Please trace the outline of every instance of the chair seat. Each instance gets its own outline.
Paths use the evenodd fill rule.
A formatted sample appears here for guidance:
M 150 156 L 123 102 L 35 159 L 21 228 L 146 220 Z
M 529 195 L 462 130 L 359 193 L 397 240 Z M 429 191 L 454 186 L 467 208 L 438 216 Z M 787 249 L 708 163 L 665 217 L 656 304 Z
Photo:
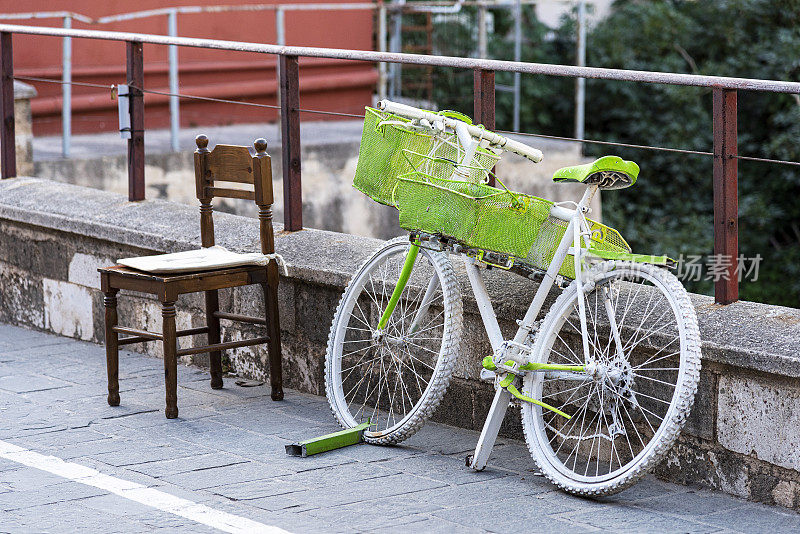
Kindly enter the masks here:
M 181 294 L 265 283 L 267 279 L 267 270 L 265 266 L 259 265 L 246 265 L 210 270 L 169 274 L 149 273 L 122 265 L 115 265 L 98 269 L 101 274 L 101 282 L 104 291 L 109 287 L 143 292 L 158 295 L 165 295 L 166 299 L 174 298 Z

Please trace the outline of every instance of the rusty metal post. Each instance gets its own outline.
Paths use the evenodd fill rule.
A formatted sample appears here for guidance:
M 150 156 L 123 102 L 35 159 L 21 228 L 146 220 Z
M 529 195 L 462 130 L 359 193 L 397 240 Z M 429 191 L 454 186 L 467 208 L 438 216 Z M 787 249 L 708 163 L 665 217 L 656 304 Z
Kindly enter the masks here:
M 714 154 L 713 167 L 714 231 L 714 254 L 717 261 L 724 262 L 726 275 L 715 281 L 715 302 L 719 304 L 729 304 L 738 300 L 738 275 L 737 271 L 738 253 L 738 181 L 737 114 L 737 92 L 733 90 L 713 88 L 713 150 Z
M 0 36 L 0 116 L 2 116 L 2 130 L 0 134 L 0 177 L 4 179 L 17 176 L 15 142 L 14 90 L 12 40 L 12 33 L 2 32 Z
M 480 69 L 474 69 L 474 118 L 476 124 L 483 124 L 488 130 L 495 130 L 495 72 L 490 70 Z M 494 176 L 490 176 L 488 185 L 495 186 Z
M 300 147 L 299 108 L 299 75 L 298 56 L 290 55 L 280 55 L 279 63 L 280 67 L 280 90 L 283 181 L 284 209 L 284 229 L 290 231 L 302 230 L 302 203 Z
M 144 153 L 144 106 L 142 89 L 144 84 L 143 63 L 143 42 L 127 41 L 127 83 L 129 87 L 129 106 L 131 118 L 131 136 L 128 140 L 128 173 L 129 201 L 145 200 Z

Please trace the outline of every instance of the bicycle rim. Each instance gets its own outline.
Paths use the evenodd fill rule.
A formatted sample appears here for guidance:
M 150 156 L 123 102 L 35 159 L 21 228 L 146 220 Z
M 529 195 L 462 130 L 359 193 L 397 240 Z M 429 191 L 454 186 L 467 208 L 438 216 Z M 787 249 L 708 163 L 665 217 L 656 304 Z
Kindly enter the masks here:
M 375 443 L 396 443 L 412 435 L 435 410 L 449 382 L 461 328 L 461 302 L 456 281 L 446 255 L 422 249 L 403 293 L 385 328 L 379 330 L 377 326 L 398 279 L 409 247 L 408 239 L 397 238 L 380 249 L 360 268 L 346 289 L 335 315 L 331 330 L 326 358 L 326 390 L 331 408 L 342 426 L 348 428 L 368 420 L 372 423 L 364 435 L 367 441 Z
M 617 492 L 636 481 L 667 452 L 678 435 L 692 405 L 699 377 L 700 360 L 699 337 L 695 313 L 687 294 L 676 278 L 667 271 L 652 266 L 620 263 L 615 269 L 599 276 L 594 289 L 585 295 L 590 367 L 587 373 L 539 373 L 526 376 L 524 389 L 531 395 L 559 408 L 573 417 L 569 420 L 537 406 L 526 405 L 522 413 L 525 432 L 532 454 L 543 471 L 553 482 L 570 492 L 588 494 L 608 494 Z M 585 359 L 578 313 L 577 289 L 574 283 L 556 302 L 544 321 L 534 350 L 541 362 L 583 365 Z M 612 333 L 610 314 L 616 324 L 619 338 Z

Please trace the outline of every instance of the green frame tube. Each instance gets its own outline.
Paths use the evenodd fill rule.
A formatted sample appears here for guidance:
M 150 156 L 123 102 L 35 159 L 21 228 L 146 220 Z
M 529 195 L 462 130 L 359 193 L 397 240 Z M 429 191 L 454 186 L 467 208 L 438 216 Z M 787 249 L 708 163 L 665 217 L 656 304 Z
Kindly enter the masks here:
M 392 294 L 388 304 L 382 315 L 377 328 L 381 330 L 385 328 L 404 290 L 413 269 L 419 250 L 419 246 L 412 243 L 407 254 L 404 265 L 397 283 Z

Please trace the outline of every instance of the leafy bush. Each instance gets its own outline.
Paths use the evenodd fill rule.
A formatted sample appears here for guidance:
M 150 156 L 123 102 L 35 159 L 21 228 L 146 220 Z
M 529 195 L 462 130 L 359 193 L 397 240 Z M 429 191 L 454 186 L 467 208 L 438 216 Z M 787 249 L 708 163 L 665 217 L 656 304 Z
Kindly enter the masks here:
M 601 67 L 796 81 L 800 78 L 800 0 L 616 0 L 610 15 L 590 29 L 587 41 L 587 64 Z M 638 162 L 641 168 L 640 181 L 632 188 L 607 193 L 603 196 L 605 221 L 620 230 L 637 252 L 665 253 L 673 257 L 702 255 L 704 264 L 713 251 L 712 161 L 711 157 L 586 144 L 586 155 L 597 156 L 612 153 Z M 800 167 L 739 161 L 739 252 L 749 259 L 761 255 L 758 281 L 744 281 L 740 286 L 741 299 L 798 307 L 800 298 Z M 586 80 L 586 138 L 705 151 L 712 151 L 712 95 L 710 89 L 642 83 Z M 739 154 L 800 162 L 800 96 L 738 91 Z M 521 131 L 571 136 L 573 132 L 574 80 L 568 78 L 522 75 Z M 539 22 L 530 6 L 524 7 L 522 61 L 568 64 L 575 63 L 575 17 L 566 17 L 554 33 Z M 434 69 L 433 99 L 440 107 L 472 113 L 472 72 Z M 435 40 L 435 54 L 464 55 L 474 48 L 474 9 L 436 29 L 436 34 L 449 36 Z M 495 31 L 489 42 L 489 57 L 507 60 L 513 57 L 513 11 L 495 10 Z M 497 128 L 511 128 L 512 95 L 497 92 Z M 691 291 L 712 294 L 713 281 L 686 282 Z M 513 84 L 510 73 L 496 73 L 497 84 Z
M 612 15 L 595 27 L 588 38 L 587 61 L 590 65 L 616 68 L 797 81 L 800 76 L 800 64 L 796 52 L 800 47 L 800 3 L 795 0 L 710 0 L 702 2 L 678 0 L 644 1 L 616 1 Z M 677 255 L 712 254 L 713 244 L 712 165 L 710 157 L 632 150 L 614 149 L 620 156 L 640 162 L 642 180 L 633 188 L 604 195 L 604 213 L 607 221 L 622 232 L 636 249 Z M 758 282 L 745 281 L 739 286 L 742 299 L 794 306 L 800 305 L 800 187 L 799 167 L 739 161 L 739 252 L 746 257 L 762 256 Z M 712 90 L 663 85 L 587 80 L 587 137 L 640 144 L 710 151 L 712 146 Z M 738 91 L 739 154 L 800 161 L 800 100 L 794 95 Z M 712 292 L 710 280 L 691 285 L 694 291 Z M 590 147 L 591 154 L 607 153 L 606 147 Z

